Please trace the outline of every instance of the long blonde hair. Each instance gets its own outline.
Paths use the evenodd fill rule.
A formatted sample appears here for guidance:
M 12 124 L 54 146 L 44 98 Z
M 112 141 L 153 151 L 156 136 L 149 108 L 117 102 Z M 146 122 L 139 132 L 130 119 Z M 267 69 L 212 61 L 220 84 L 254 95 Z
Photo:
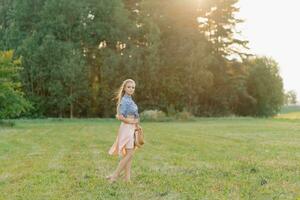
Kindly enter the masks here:
M 117 109 L 116 110 L 118 115 L 119 111 L 119 110 L 121 99 L 125 93 L 125 90 L 124 90 L 127 84 L 127 83 L 131 82 L 135 84 L 135 81 L 131 79 L 126 79 L 126 81 L 125 79 L 119 88 L 115 93 L 115 97 L 114 98 L 116 101 L 116 105 Z

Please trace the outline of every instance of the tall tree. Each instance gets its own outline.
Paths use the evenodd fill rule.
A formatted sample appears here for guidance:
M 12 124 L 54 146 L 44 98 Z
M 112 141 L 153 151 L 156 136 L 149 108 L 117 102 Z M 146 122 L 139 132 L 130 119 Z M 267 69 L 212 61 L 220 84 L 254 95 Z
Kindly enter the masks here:
M 139 103 L 141 112 L 145 109 L 159 109 L 167 112 L 187 110 L 196 115 L 250 114 L 245 106 L 245 101 L 255 107 L 257 99 L 248 88 L 250 69 L 247 65 L 247 41 L 240 40 L 235 29 L 237 24 L 241 22 L 234 14 L 239 11 L 235 4 L 238 0 L 209 0 L 205 1 L 193 0 L 184 1 L 180 0 L 152 1 L 132 0 L 128 1 L 116 0 L 89 0 L 83 1 L 75 0 L 71 1 L 63 0 L 14 0 L 10 1 L 0 0 L 4 4 L 0 5 L 0 45 L 1 49 L 15 49 L 16 54 L 23 57 L 22 65 L 24 69 L 21 74 L 24 90 L 34 104 L 34 108 L 42 115 L 53 116 L 92 116 L 110 117 L 114 116 L 115 106 L 112 100 L 114 90 L 119 87 L 120 83 L 127 78 L 133 78 L 137 84 L 136 99 Z
M 168 112 L 169 109 L 181 110 L 186 108 L 192 112 L 197 105 L 197 100 L 203 91 L 210 83 L 210 74 L 207 69 L 209 58 L 208 44 L 202 34 L 199 33 L 197 21 L 197 5 L 193 1 L 185 2 L 173 0 L 167 1 L 148 1 L 142 2 L 138 11 L 141 20 L 138 21 L 141 30 L 152 30 L 152 34 L 148 34 L 142 35 L 145 40 L 140 40 L 148 48 L 147 44 L 151 44 L 153 55 L 157 56 L 156 62 L 150 62 L 147 64 L 153 73 L 146 73 L 154 76 L 152 79 L 147 78 L 152 85 L 161 92 L 154 91 L 153 96 L 158 97 L 157 102 L 161 109 Z M 149 41 L 151 35 L 155 40 Z M 158 79 L 161 81 L 154 81 Z M 152 29 L 147 28 L 152 27 Z
M 230 58 L 233 56 L 239 56 L 245 58 L 249 55 L 246 50 L 250 49 L 247 47 L 248 41 L 240 39 L 239 34 L 241 33 L 236 30 L 236 25 L 243 22 L 243 20 L 237 18 L 236 14 L 239 10 L 236 4 L 240 0 L 209 0 L 203 2 L 201 8 L 198 9 L 199 13 L 198 19 L 200 31 L 206 35 L 208 39 L 211 43 L 213 47 L 213 52 L 226 58 Z
M 73 1 L 71 2 L 64 1 L 50 0 L 42 4 L 35 4 L 38 9 L 32 9 L 32 16 L 36 16 L 36 21 L 32 22 L 33 26 L 19 26 L 18 29 L 23 27 L 26 38 L 20 40 L 21 45 L 17 46 L 17 52 L 24 57 L 22 77 L 24 84 L 24 88 L 31 98 L 34 103 L 37 110 L 44 114 L 51 116 L 65 116 L 66 112 L 71 117 L 73 117 L 75 106 L 77 109 L 76 114 L 81 113 L 88 102 L 88 87 L 87 68 L 85 64 L 80 44 L 81 18 L 80 11 L 82 3 Z M 13 15 L 11 20 L 18 24 L 23 24 L 27 18 L 19 18 L 17 13 Z M 18 5 L 22 9 L 21 5 L 27 6 L 32 4 L 28 2 Z M 24 15 L 29 15 L 25 8 Z
M 247 92 L 256 100 L 253 102 L 244 101 L 244 109 L 242 114 L 246 115 L 261 116 L 272 116 L 279 112 L 283 104 L 284 99 L 283 87 L 283 82 L 281 76 L 280 78 L 278 63 L 271 58 L 263 57 L 256 57 L 248 60 L 247 65 L 249 69 L 249 74 L 247 80 Z
M 285 91 L 284 98 L 284 104 L 287 105 L 293 104 L 297 104 L 297 95 L 295 91 L 291 90 L 286 92 Z
M 242 63 L 243 59 L 245 59 L 249 56 L 248 52 L 247 41 L 239 39 L 239 33 L 236 29 L 236 25 L 243 22 L 235 16 L 239 9 L 236 4 L 239 0 L 209 0 L 201 3 L 201 7 L 198 9 L 199 13 L 197 20 L 199 24 L 199 31 L 204 34 L 210 44 L 210 56 L 212 59 L 208 69 L 213 75 L 213 84 L 204 94 L 200 101 L 202 105 L 202 113 L 205 115 L 223 115 L 232 113 L 236 108 L 240 99 L 249 97 L 246 88 L 246 77 L 245 70 Z

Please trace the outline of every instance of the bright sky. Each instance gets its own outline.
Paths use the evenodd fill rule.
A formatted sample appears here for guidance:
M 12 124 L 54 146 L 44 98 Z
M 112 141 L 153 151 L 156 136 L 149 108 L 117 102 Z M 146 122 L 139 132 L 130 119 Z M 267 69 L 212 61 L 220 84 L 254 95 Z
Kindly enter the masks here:
M 300 0 L 241 0 L 237 5 L 241 8 L 238 17 L 244 19 L 245 21 L 239 28 L 242 32 L 243 37 L 250 41 L 249 47 L 250 47 L 253 53 L 260 55 L 265 55 L 273 58 L 280 64 L 280 73 L 283 79 L 285 90 L 294 90 L 297 94 L 298 100 L 300 100 L 300 49 L 299 51 L 300 43 Z

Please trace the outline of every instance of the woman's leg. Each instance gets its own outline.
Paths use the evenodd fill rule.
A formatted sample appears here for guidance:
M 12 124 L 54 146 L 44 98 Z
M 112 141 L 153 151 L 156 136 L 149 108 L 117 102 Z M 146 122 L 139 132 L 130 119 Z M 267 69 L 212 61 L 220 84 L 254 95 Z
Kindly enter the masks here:
M 132 156 L 131 157 L 128 161 L 125 166 L 125 179 L 126 181 L 130 181 L 131 174 L 131 170 Z
M 117 168 L 113 174 L 110 179 L 112 180 L 110 181 L 115 181 L 119 176 L 122 170 L 126 168 L 125 167 L 127 163 L 127 162 L 131 160 L 134 152 L 134 149 L 126 149 L 126 154 L 119 163 Z

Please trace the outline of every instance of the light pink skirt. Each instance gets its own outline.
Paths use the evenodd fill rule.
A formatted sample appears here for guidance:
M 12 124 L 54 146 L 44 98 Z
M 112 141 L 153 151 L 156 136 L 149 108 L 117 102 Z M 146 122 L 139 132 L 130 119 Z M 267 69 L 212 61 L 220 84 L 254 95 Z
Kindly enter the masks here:
M 135 125 L 133 124 L 129 124 L 122 122 L 121 122 L 116 139 L 114 143 L 111 147 L 108 153 L 111 155 L 115 155 L 124 156 L 126 155 L 126 149 L 133 149 L 134 147 L 134 135 Z

